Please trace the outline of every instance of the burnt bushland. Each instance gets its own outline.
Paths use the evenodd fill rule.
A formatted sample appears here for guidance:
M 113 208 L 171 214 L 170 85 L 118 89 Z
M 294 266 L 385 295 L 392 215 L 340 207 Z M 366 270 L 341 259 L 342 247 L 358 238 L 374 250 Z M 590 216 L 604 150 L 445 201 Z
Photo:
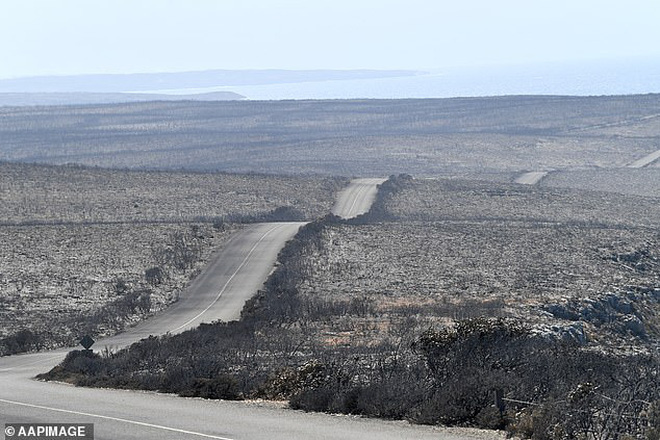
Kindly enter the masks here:
M 247 398 L 287 399 L 293 408 L 409 420 L 418 423 L 505 428 L 516 434 L 533 438 L 618 438 L 627 433 L 656 439 L 660 428 L 660 367 L 657 353 L 628 355 L 616 354 L 542 336 L 517 320 L 500 318 L 458 320 L 453 327 L 424 327 L 427 323 L 412 314 L 405 322 L 379 332 L 369 343 L 340 341 L 321 329 L 317 322 L 354 319 L 364 325 L 364 316 L 378 317 L 377 306 L 359 301 L 320 301 L 299 293 L 299 285 L 310 274 L 307 256 L 321 245 L 321 235 L 340 220 L 331 217 L 306 225 L 279 255 L 280 264 L 261 291 L 246 304 L 240 321 L 207 324 L 175 336 L 149 337 L 121 351 L 98 354 L 72 352 L 63 363 L 41 378 L 64 380 L 80 385 L 144 389 L 210 398 L 238 399 Z M 370 322 L 374 329 L 382 322 L 374 318 Z

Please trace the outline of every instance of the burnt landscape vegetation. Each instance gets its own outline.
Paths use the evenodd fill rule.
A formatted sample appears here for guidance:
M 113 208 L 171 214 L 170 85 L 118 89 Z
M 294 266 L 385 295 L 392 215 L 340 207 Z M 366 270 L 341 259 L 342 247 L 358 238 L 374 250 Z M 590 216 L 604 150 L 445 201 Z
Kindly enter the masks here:
M 260 291 L 245 305 L 239 321 L 207 323 L 178 335 L 152 336 L 121 350 L 73 350 L 62 363 L 39 378 L 89 386 L 140 389 L 213 399 L 260 399 L 286 401 L 291 408 L 435 424 L 506 430 L 510 435 L 539 439 L 590 438 L 660 438 L 660 173 L 657 159 L 639 166 L 634 162 L 660 149 L 660 95 L 610 97 L 515 97 L 396 101 L 162 102 L 80 106 L 0 108 L 1 265 L 0 270 L 0 355 L 68 345 L 84 333 L 110 335 L 167 307 L 234 233 L 249 223 L 264 221 L 309 221 L 281 251 L 275 268 Z M 337 194 L 355 176 L 391 176 L 380 187 L 370 212 L 349 220 L 329 215 Z M 534 185 L 514 183 L 520 175 L 533 171 L 547 173 Z
M 657 341 L 660 307 L 657 202 L 651 198 L 627 199 L 628 206 L 599 204 L 601 193 L 538 189 L 518 185 L 449 180 L 416 180 L 403 174 L 384 183 L 370 214 L 345 222 L 331 216 L 307 226 L 280 253 L 280 265 L 262 291 L 246 305 L 240 322 L 208 324 L 179 336 L 151 338 L 120 352 L 102 356 L 76 352 L 45 377 L 84 385 L 128 387 L 210 398 L 240 399 L 249 398 L 287 399 L 293 408 L 406 419 L 419 423 L 465 425 L 504 429 L 522 437 L 553 438 L 633 433 L 653 438 L 657 435 L 659 398 Z M 509 203 L 521 198 L 551 200 L 554 210 L 541 203 Z M 580 217 L 596 208 L 601 223 Z M 630 212 L 637 209 L 649 216 L 630 219 Z
M 0 303 L 0 355 L 73 344 L 84 334 L 111 335 L 140 319 L 154 314 L 176 301 L 181 290 L 201 271 L 213 252 L 245 224 L 263 221 L 286 221 L 312 219 L 328 211 L 334 202 L 334 194 L 346 183 L 345 179 L 280 176 L 113 170 L 71 166 L 52 166 L 0 163 L 0 194 L 2 198 L 0 229 Z
M 417 176 L 444 174 L 478 174 L 481 179 L 491 174 L 594 168 L 618 168 L 657 150 L 657 135 L 660 124 L 660 94 L 604 97 L 508 96 L 503 97 L 407 100 L 262 101 L 204 102 L 156 102 L 103 105 L 0 108 L 0 160 L 58 164 L 75 163 L 102 167 L 245 171 L 296 174 L 307 172 L 347 176 L 382 177 L 405 172 Z

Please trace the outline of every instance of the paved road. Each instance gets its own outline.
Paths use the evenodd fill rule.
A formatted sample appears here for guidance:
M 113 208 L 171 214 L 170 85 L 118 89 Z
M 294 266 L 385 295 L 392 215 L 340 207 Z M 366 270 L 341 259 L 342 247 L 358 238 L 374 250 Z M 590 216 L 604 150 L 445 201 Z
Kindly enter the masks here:
M 629 164 L 628 167 L 631 168 L 642 168 L 647 166 L 660 159 L 660 149 L 654 152 Z
M 539 183 L 548 173 L 544 171 L 534 171 L 525 173 L 516 178 L 514 182 L 521 184 L 534 185 Z M 658 150 L 632 162 L 625 167 L 629 168 L 644 168 L 659 160 L 660 160 L 660 150 Z M 652 117 L 657 117 L 657 115 L 653 115 Z
M 155 316 L 118 335 L 97 341 L 93 349 L 100 350 L 105 347 L 122 348 L 150 335 L 175 334 L 196 327 L 203 322 L 211 322 L 219 319 L 227 321 L 238 319 L 244 303 L 259 289 L 269 274 L 284 243 L 292 237 L 304 223 L 267 223 L 251 225 L 233 236 L 220 251 L 216 253 L 203 271 L 180 296 L 179 301 Z M 26 355 L 29 360 L 54 359 L 60 358 L 69 350 L 60 350 L 44 353 Z M 0 357 L 0 374 L 16 362 L 23 365 L 22 356 Z
M 30 398 L 18 396 L 13 400 L 21 402 L 29 401 L 29 407 L 0 399 L 0 410 L 3 420 L 15 423 L 45 422 L 68 423 L 94 423 L 96 440 L 149 439 L 232 439 L 239 440 L 266 439 L 270 440 L 345 439 L 367 440 L 374 439 L 453 439 L 457 436 L 438 436 L 440 430 L 425 426 L 411 426 L 404 422 L 388 422 L 344 416 L 334 416 L 323 414 L 313 414 L 258 405 L 252 403 L 183 398 L 172 395 L 121 390 L 93 390 L 51 383 L 21 380 L 15 388 Z
M 534 185 L 540 182 L 548 173 L 544 171 L 539 171 L 535 172 L 528 172 L 523 174 L 515 179 L 515 183 L 521 184 Z
M 340 192 L 337 201 L 332 209 L 332 213 L 343 218 L 351 218 L 367 212 L 375 199 L 377 191 L 377 185 L 382 183 L 387 179 L 373 178 L 354 179 L 350 185 Z
M 392 422 L 322 414 L 311 414 L 243 402 L 230 402 L 199 399 L 185 399 L 170 395 L 142 392 L 80 388 L 62 384 L 37 382 L 31 378 L 57 364 L 68 350 L 48 352 L 0 358 L 0 427 L 4 428 L 4 423 L 38 422 L 95 423 L 95 439 L 267 439 L 271 440 L 312 439 L 457 439 L 461 437 L 436 428 L 424 426 L 412 426 L 404 422 Z M 212 260 L 207 268 L 181 296 L 181 301 L 160 315 L 144 322 L 120 335 L 97 342 L 95 349 L 106 345 L 121 347 L 150 334 L 177 333 L 204 322 L 220 319 L 236 319 L 246 299 L 253 295 L 270 272 L 279 249 L 300 227 L 302 223 L 273 223 L 253 225 L 237 234 Z M 375 193 L 375 187 L 382 179 L 359 179 L 341 194 L 333 212 L 344 217 L 367 211 Z

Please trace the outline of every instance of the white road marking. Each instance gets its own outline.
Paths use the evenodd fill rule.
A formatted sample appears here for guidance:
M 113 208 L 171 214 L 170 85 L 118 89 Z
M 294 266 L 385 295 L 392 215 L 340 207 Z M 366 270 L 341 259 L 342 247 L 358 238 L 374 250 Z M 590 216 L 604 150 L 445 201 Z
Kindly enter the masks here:
M 2 399 L 0 399 L 0 402 L 8 404 L 45 410 L 90 417 L 97 418 L 131 424 L 174 432 L 219 440 L 234 440 L 229 438 L 180 429 L 166 426 L 132 420 L 109 416 L 82 412 L 44 406 L 25 403 Z
M 233 279 L 242 268 L 247 262 L 256 249 L 259 244 L 269 235 L 275 230 L 281 228 L 283 225 L 278 225 L 267 231 L 267 232 L 256 242 L 247 255 L 243 260 L 239 266 L 229 278 L 223 286 L 213 301 L 202 311 L 182 325 L 172 330 L 173 333 L 189 325 L 194 321 L 200 317 L 210 309 L 219 299 Z

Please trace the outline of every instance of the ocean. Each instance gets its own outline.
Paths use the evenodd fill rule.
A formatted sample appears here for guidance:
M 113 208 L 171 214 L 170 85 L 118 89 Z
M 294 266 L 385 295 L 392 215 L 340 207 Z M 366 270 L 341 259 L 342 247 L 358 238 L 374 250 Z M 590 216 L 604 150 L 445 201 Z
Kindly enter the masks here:
M 221 91 L 232 91 L 245 96 L 250 100 L 317 99 L 381 99 L 436 98 L 517 95 L 558 95 L 591 96 L 660 93 L 660 60 L 630 60 L 555 63 L 499 67 L 438 69 L 425 71 L 413 76 L 373 79 L 358 79 L 254 85 L 242 85 L 209 87 L 203 88 L 149 91 L 153 93 L 185 94 Z

